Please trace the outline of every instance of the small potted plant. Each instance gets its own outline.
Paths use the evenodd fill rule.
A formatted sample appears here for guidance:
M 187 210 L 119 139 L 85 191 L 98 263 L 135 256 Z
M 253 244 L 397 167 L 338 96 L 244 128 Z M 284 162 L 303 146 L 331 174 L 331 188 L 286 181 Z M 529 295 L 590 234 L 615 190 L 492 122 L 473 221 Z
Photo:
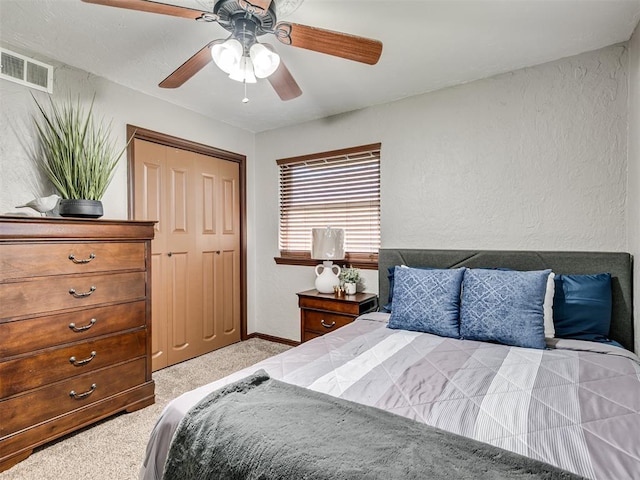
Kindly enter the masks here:
M 360 271 L 356 268 L 350 267 L 348 268 L 343 268 L 340 273 L 339 277 L 341 281 L 344 285 L 346 294 L 352 295 L 356 293 L 357 284 L 360 279 Z
M 40 145 L 34 152 L 37 162 L 62 197 L 59 206 L 60 216 L 98 218 L 104 214 L 101 199 L 111 181 L 119 160 L 127 147 L 117 150 L 111 138 L 111 125 L 95 119 L 93 115 L 93 99 L 87 112 L 82 108 L 79 98 L 75 103 L 70 99 L 58 106 L 51 98 L 48 110 L 33 97 L 40 114 L 39 118 L 33 117 Z

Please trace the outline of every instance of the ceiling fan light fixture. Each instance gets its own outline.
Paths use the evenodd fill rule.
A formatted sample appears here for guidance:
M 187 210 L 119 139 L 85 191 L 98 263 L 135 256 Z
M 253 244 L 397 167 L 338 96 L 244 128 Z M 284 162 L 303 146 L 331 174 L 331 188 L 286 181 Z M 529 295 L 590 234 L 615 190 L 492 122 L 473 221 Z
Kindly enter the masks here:
M 254 68 L 251 60 L 248 56 L 243 56 L 240 61 L 239 66 L 234 71 L 230 73 L 229 77 L 233 80 L 245 83 L 257 83 L 256 77 L 254 73 Z
M 259 78 L 266 78 L 273 74 L 277 69 L 280 63 L 280 58 L 278 54 L 272 51 L 260 43 L 256 43 L 250 47 L 250 56 L 254 69 L 255 76 Z
M 230 74 L 238 69 L 242 58 L 243 58 L 243 46 L 236 38 L 231 38 L 223 42 L 212 46 L 211 51 L 211 55 L 216 65 L 227 74 Z

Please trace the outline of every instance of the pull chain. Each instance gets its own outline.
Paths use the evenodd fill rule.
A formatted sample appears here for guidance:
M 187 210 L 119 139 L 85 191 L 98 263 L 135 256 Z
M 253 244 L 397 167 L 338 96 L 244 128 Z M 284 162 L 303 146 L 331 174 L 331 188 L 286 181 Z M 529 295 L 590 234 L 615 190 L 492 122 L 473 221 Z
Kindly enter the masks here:
M 249 98 L 247 96 L 247 87 L 246 78 L 243 82 L 244 86 L 244 97 L 241 102 L 245 104 L 249 102 Z

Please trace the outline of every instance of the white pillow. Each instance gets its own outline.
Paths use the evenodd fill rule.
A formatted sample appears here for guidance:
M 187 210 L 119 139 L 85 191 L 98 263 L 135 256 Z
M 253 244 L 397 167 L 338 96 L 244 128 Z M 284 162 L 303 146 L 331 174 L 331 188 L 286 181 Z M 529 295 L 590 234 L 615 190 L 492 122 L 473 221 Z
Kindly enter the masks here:
M 543 304 L 544 318 L 544 324 L 545 338 L 554 338 L 555 334 L 555 331 L 553 319 L 553 302 L 555 290 L 555 283 L 554 281 L 555 275 L 552 271 L 548 276 L 546 290 Z

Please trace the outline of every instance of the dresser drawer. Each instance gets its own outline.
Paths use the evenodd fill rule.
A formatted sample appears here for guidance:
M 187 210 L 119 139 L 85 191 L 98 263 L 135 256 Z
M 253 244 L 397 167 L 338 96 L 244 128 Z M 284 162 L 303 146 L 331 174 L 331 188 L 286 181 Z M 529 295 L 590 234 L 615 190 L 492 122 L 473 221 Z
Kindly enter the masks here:
M 66 274 L 89 273 L 123 270 L 143 270 L 145 266 L 145 243 L 116 243 L 86 242 L 84 243 L 54 243 L 44 244 L 40 243 L 4 244 L 0 250 L 0 282 L 9 280 L 39 276 L 44 276 Z
M 21 395 L 0 402 L 0 409 L 3 413 L 3 420 L 0 424 L 0 438 L 58 416 L 86 406 L 145 383 L 146 359 L 141 358 L 129 362 L 80 375 L 70 379 Z M 71 393 L 75 392 L 75 398 Z
M 5 358 L 67 343 L 75 342 L 125 330 L 143 327 L 146 323 L 146 301 L 140 301 L 103 307 L 88 308 L 77 312 L 32 318 L 25 320 L 0 323 L 0 358 Z
M 305 331 L 309 330 L 321 333 L 327 333 L 346 325 L 354 321 L 355 317 L 325 312 L 309 310 L 304 310 L 304 325 Z
M 0 398 L 6 397 L 80 374 L 144 355 L 146 351 L 146 329 L 134 332 L 112 336 L 45 351 L 32 355 L 18 358 L 0 363 Z
M 34 314 L 41 314 L 60 310 L 135 300 L 145 298 L 145 272 L 133 272 L 129 273 L 84 275 L 71 275 L 59 277 L 43 277 L 26 280 L 21 282 L 0 284 L 0 318 L 14 318 Z

